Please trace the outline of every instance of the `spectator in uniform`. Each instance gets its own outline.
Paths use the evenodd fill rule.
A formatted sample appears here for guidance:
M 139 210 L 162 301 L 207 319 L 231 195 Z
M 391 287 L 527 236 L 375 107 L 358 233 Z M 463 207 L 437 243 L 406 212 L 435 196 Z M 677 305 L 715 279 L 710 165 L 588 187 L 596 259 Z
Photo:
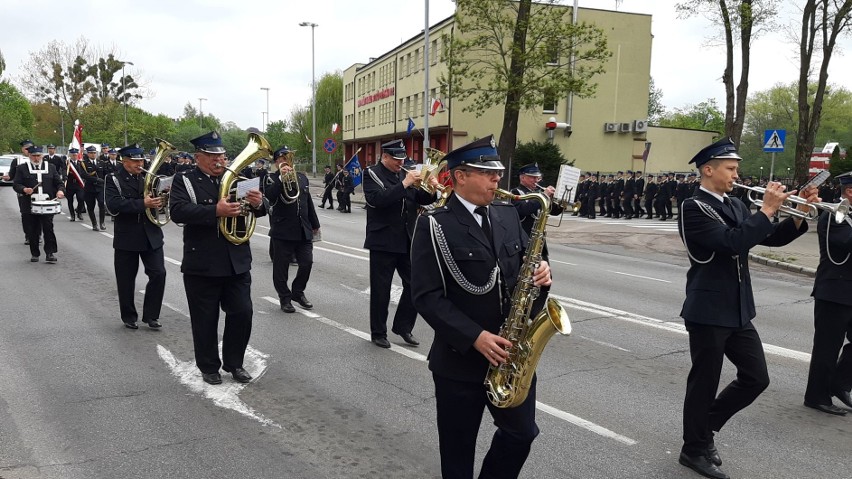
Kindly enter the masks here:
M 328 209 L 334 209 L 334 201 L 331 192 L 334 186 L 335 175 L 332 173 L 330 165 L 326 165 L 323 170 L 325 170 L 323 184 L 323 196 L 322 196 L 320 208 L 326 208 L 325 204 L 327 200 L 329 204 Z

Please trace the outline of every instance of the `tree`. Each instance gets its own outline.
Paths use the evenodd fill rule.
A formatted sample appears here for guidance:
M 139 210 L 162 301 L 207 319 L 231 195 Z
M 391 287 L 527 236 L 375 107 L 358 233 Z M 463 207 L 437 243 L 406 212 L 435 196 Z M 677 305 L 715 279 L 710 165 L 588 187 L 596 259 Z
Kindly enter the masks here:
M 739 146 L 743 128 L 746 105 L 748 95 L 750 62 L 750 49 L 753 39 L 757 37 L 762 30 L 774 27 L 773 20 L 777 13 L 777 0 L 689 0 L 677 4 L 676 9 L 681 17 L 687 17 L 697 14 L 703 14 L 722 29 L 726 54 L 726 63 L 722 78 L 726 93 L 724 133 L 732 138 L 735 144 Z M 740 49 L 740 75 L 738 84 L 734 88 L 734 46 L 738 41 Z M 738 39 L 734 39 L 734 32 L 738 33 Z
M 828 67 L 839 35 L 847 33 L 852 17 L 852 0 L 807 0 L 803 9 L 799 47 L 800 65 L 798 99 L 798 126 L 795 163 L 795 177 L 797 182 L 804 182 L 808 175 L 809 159 L 813 148 L 816 135 L 819 130 L 828 75 Z M 816 90 L 812 96 L 809 93 L 809 83 L 812 77 L 812 64 L 815 54 L 821 57 L 816 83 Z
M 2 53 L 2 51 L 0 51 L 0 76 L 2 76 L 2 74 L 5 70 L 6 66 L 5 59 Z
M 832 153 L 831 159 L 829 167 L 829 172 L 834 176 L 851 171 L 852 171 L 852 156 L 847 148 L 847 154 L 845 158 L 841 157 L 841 150 L 840 146 L 836 146 Z
M 336 162 L 341 161 L 344 149 L 340 148 L 330 155 L 321 149 L 322 141 L 328 137 L 332 137 L 331 128 L 333 124 L 342 122 L 343 84 L 342 74 L 339 70 L 331 73 L 324 73 L 317 85 L 316 96 L 317 118 L 316 127 L 317 135 L 316 139 L 311 138 L 313 129 L 311 103 L 309 98 L 306 107 L 294 107 L 287 122 L 287 132 L 285 144 L 296 151 L 297 161 L 301 163 L 312 163 L 312 148 L 308 138 L 317 142 L 317 159 L 318 165 L 327 161 Z
M 665 114 L 665 107 L 662 102 L 663 93 L 661 89 L 656 88 L 652 77 L 649 84 L 648 122 L 656 126 Z
M 694 105 L 690 104 L 682 108 L 677 108 L 672 112 L 664 114 L 659 121 L 659 126 L 716 131 L 720 132 L 724 131 L 724 115 L 717 106 L 715 99 L 709 99 Z
M 603 62 L 610 57 L 604 32 L 595 26 L 583 23 L 573 24 L 570 18 L 571 9 L 558 5 L 557 0 L 545 0 L 534 5 L 531 0 L 457 0 L 455 19 L 456 34 L 450 38 L 447 59 L 447 73 L 439 79 L 442 88 L 452 100 L 468 101 L 464 109 L 480 116 L 493 107 L 503 105 L 503 125 L 500 133 L 498 151 L 504 162 L 511 164 L 517 141 L 518 118 L 521 110 L 540 108 L 547 101 L 573 94 L 580 98 L 593 97 L 597 85 L 591 78 L 604 72 Z
M 534 140 L 527 143 L 520 142 L 516 150 L 514 158 L 519 165 L 523 165 L 531 163 L 537 163 L 542 173 L 542 178 L 541 182 L 542 186 L 547 185 L 556 185 L 561 165 L 573 165 L 573 161 L 571 162 L 565 159 L 558 145 L 552 142 L 538 142 Z
M 18 144 L 20 140 L 31 136 L 34 119 L 30 104 L 22 94 L 13 85 L 6 81 L 0 81 L 0 151 L 15 151 L 19 149 Z

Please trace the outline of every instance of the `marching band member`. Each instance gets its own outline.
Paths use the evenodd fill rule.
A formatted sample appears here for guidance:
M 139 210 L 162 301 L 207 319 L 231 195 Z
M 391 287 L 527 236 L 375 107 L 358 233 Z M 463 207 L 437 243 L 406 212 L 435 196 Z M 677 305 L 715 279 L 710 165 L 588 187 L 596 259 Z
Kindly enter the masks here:
M 150 221 L 146 215 L 146 208 L 160 208 L 163 200 L 158 196 L 143 197 L 144 174 L 142 168 L 144 161 L 144 149 L 135 144 L 119 149 L 122 160 L 116 171 L 105 178 L 105 203 L 109 212 L 115 215 L 113 247 L 114 251 L 114 263 L 121 321 L 128 329 L 137 329 L 138 314 L 134 302 L 135 284 L 140 258 L 148 279 L 145 289 L 142 319 L 152 329 L 160 329 L 159 319 L 166 281 L 166 272 L 164 260 L 162 228 Z
M 79 150 L 73 147 L 68 150 L 69 156 L 66 168 L 65 181 L 66 195 L 71 223 L 77 220 L 83 221 L 82 213 L 85 213 L 84 190 L 84 182 L 85 184 L 84 173 L 79 158 Z M 75 210 L 75 198 L 77 202 L 77 206 Z
M 804 405 L 830 414 L 845 415 L 847 411 L 834 405 L 831 396 L 837 397 L 847 408 L 852 408 L 852 398 L 849 393 L 852 388 L 852 341 L 844 344 L 844 336 L 848 341 L 852 340 L 852 274 L 852 225 L 848 220 L 837 224 L 830 213 L 826 212 L 820 216 L 817 228 L 819 237 L 820 258 L 812 294 L 814 298 L 814 340 Z M 836 176 L 840 183 L 841 198 L 852 202 L 852 171 Z
M 770 383 L 761 340 L 751 320 L 756 316 L 748 264 L 748 251 L 755 245 L 784 246 L 807 231 L 807 223 L 795 216 L 775 225 L 770 220 L 786 199 L 796 192 L 784 192 L 785 186 L 772 182 L 767 186 L 762 208 L 752 216 L 741 200 L 727 196 L 733 189 L 741 159 L 732 141 L 726 137 L 704 148 L 690 160 L 699 170 L 701 185 L 695 196 L 686 200 L 678 222 L 680 234 L 689 255 L 690 267 L 687 273 L 686 298 L 680 314 L 688 332 L 692 366 L 688 376 L 683 412 L 683 444 L 679 458 L 679 463 L 707 477 L 722 479 L 729 478 L 719 467 L 722 462 L 714 442 L 714 436 L 733 415 L 753 402 Z M 737 369 L 737 378 L 717 394 L 724 357 L 728 357 Z M 816 187 L 803 192 L 809 201 L 816 200 Z M 807 211 L 808 207 L 801 204 L 800 209 Z M 661 219 L 667 211 L 660 209 Z
M 31 262 L 38 262 L 40 254 L 39 239 L 43 232 L 44 238 L 44 251 L 46 255 L 46 263 L 57 263 L 55 255 L 58 248 L 53 226 L 53 214 L 33 214 L 31 202 L 34 194 L 42 195 L 45 199 L 50 198 L 62 199 L 64 195 L 64 189 L 60 175 L 51 164 L 42 161 L 43 153 L 41 147 L 32 145 L 28 147 L 29 160 L 18 165 L 14 177 L 13 188 L 20 196 L 20 210 L 26 226 L 31 254 Z
M 436 333 L 429 355 L 429 365 L 434 381 L 442 478 L 474 478 L 474 458 L 483 410 L 487 407 L 497 428 L 478 477 L 485 478 L 517 478 L 539 432 L 535 420 L 536 382 L 533 378 L 528 398 L 516 408 L 498 408 L 489 402 L 483 382 L 489 366 L 505 362 L 511 342 L 497 334 L 510 311 L 508 302 L 517 283 L 528 238 L 521 227 L 516 209 L 509 202 L 491 203 L 504 169 L 497 154 L 493 137 L 489 136 L 454 150 L 445 156 L 453 184 L 453 192 L 445 206 L 419 217 L 411 248 L 412 267 L 418 273 L 412 277 L 412 294 L 415 307 Z M 542 261 L 533 278 L 535 285 L 546 286 L 551 284 L 548 261 Z
M 86 206 L 92 225 L 92 231 L 106 230 L 104 223 L 106 212 L 104 208 L 103 193 L 103 187 L 104 183 L 103 179 L 99 174 L 97 158 L 97 149 L 93 146 L 86 147 L 86 156 L 80 164 L 81 168 L 84 173 L 83 178 L 85 182 L 84 195 Z M 98 207 L 98 222 L 96 222 L 95 209 L 96 203 Z
M 291 300 L 310 310 L 314 306 L 309 302 L 304 293 L 311 274 L 313 259 L 313 237 L 319 233 L 320 225 L 309 191 L 309 180 L 305 174 L 296 173 L 298 191 L 286 192 L 286 186 L 282 182 L 282 175 L 293 171 L 293 166 L 289 164 L 291 153 L 288 147 L 284 146 L 274 152 L 273 159 L 281 174 L 269 174 L 270 185 L 265 188 L 264 194 L 270 205 L 270 230 L 269 235 L 273 244 L 273 282 L 279 298 L 281 310 L 287 313 L 295 313 Z M 292 289 L 288 286 L 289 266 L 294 255 L 299 266 L 292 285 Z M 295 200 L 288 200 L 285 194 L 298 195 Z
M 221 234 L 218 226 L 219 218 L 241 216 L 241 204 L 219 197 L 220 178 L 226 169 L 225 152 L 220 135 L 213 131 L 189 141 L 196 147 L 196 168 L 175 175 L 170 195 L 170 216 L 173 221 L 183 224 L 184 253 L 181 266 L 190 314 L 196 363 L 204 381 L 210 384 L 221 384 L 220 367 L 231 374 L 237 382 L 248 383 L 253 378 L 243 367 L 244 356 L 251 332 L 253 311 L 251 299 L 251 266 L 252 258 L 250 241 L 238 245 L 230 242 Z M 267 214 L 260 189 L 251 189 L 246 197 L 257 217 Z M 222 342 L 222 357 L 220 361 L 217 335 L 220 307 L 225 313 L 225 326 Z

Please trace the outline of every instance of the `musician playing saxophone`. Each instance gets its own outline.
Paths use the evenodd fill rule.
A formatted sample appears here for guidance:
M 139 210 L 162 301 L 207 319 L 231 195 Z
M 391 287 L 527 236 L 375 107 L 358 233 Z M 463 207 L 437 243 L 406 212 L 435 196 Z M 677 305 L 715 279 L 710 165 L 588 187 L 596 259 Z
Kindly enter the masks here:
M 477 437 L 484 408 L 488 407 L 498 429 L 483 462 L 479 477 L 511 478 L 519 475 L 539 430 L 535 421 L 536 383 L 534 378 L 527 399 L 515 408 L 496 408 L 489 401 L 482 383 L 490 365 L 497 365 L 506 361 L 511 342 L 497 335 L 510 310 L 509 299 L 518 281 L 528 237 L 521 227 L 517 212 L 511 204 L 504 202 L 491 204 L 504 168 L 497 155 L 493 137 L 489 136 L 454 150 L 446 156 L 454 190 L 446 204 L 418 218 L 411 250 L 412 272 L 411 284 L 414 307 L 436 332 L 428 359 L 435 387 L 441 471 L 444 478 L 472 478 Z M 551 285 L 550 270 L 547 261 L 542 261 L 532 278 L 537 286 Z

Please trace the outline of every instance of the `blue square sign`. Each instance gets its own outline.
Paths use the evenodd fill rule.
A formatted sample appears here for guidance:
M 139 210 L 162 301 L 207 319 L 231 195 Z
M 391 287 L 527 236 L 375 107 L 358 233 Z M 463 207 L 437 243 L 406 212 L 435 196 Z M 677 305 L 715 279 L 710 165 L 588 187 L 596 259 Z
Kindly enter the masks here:
M 782 130 L 765 130 L 764 135 L 763 152 L 784 152 L 784 147 L 786 135 L 786 130 Z

